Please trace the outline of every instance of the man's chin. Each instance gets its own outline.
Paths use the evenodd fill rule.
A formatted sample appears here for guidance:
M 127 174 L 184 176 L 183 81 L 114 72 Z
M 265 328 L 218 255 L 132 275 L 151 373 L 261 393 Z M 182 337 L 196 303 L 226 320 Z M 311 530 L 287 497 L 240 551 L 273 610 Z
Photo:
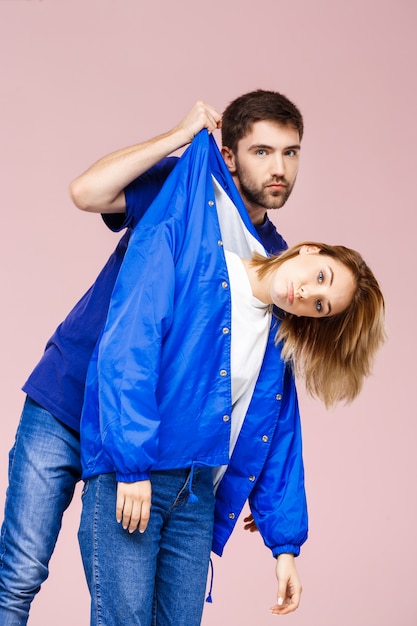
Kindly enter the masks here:
M 279 202 L 278 200 L 275 202 L 269 202 L 269 203 L 264 205 L 264 208 L 268 210 L 272 210 L 279 209 L 285 204 L 286 200 L 286 197 L 285 199 L 281 199 Z
M 288 194 L 284 194 L 280 192 L 273 192 L 275 193 L 271 194 L 269 198 L 265 200 L 265 208 L 273 210 L 274 209 L 278 209 L 282 207 L 286 202 L 288 198 Z

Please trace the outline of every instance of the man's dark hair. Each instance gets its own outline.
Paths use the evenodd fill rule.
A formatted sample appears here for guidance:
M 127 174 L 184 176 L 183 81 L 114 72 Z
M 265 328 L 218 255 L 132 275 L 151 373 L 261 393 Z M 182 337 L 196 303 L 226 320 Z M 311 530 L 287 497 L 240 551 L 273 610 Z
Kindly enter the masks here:
M 297 107 L 283 95 L 277 92 L 258 89 L 243 95 L 231 102 L 225 110 L 222 117 L 222 145 L 228 147 L 236 153 L 238 141 L 249 133 L 253 124 L 259 121 L 273 121 L 285 126 L 293 126 L 298 132 L 301 141 L 304 127 L 302 115 Z

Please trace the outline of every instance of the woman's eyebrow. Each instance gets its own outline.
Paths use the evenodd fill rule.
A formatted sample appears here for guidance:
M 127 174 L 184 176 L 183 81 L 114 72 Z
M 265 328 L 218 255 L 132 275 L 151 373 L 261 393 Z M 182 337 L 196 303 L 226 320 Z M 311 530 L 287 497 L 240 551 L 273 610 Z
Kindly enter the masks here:
M 329 265 L 328 268 L 330 276 L 330 280 L 329 282 L 330 286 L 332 285 L 334 277 L 334 273 L 331 267 Z
M 331 267 L 329 266 L 328 265 L 328 269 L 330 276 L 329 285 L 331 286 L 333 282 L 334 278 L 334 273 Z M 328 300 L 328 310 L 326 315 L 329 316 L 331 315 L 331 311 L 332 311 L 330 302 Z

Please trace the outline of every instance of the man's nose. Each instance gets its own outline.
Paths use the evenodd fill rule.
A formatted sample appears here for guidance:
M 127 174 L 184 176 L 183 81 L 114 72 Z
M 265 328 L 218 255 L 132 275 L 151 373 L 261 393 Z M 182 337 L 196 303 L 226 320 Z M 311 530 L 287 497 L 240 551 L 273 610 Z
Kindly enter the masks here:
M 272 169 L 271 173 L 273 176 L 280 177 L 284 177 L 285 175 L 285 168 L 283 156 L 280 154 L 275 154 L 272 163 Z

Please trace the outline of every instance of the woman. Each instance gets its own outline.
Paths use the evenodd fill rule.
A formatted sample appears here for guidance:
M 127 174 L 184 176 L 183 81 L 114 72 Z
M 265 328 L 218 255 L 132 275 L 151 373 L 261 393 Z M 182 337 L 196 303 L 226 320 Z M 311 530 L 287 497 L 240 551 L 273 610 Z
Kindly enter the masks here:
M 290 315 L 283 316 L 276 338 L 284 341 L 283 355 L 286 360 L 292 360 L 298 374 L 304 375 L 308 392 L 318 396 L 328 406 L 341 400 L 352 401 L 361 390 L 364 378 L 370 374 L 375 353 L 384 339 L 384 299 L 377 281 L 359 253 L 343 246 L 331 246 L 321 243 L 305 243 L 293 247 L 276 257 L 265 258 L 257 254 L 251 262 L 244 261 L 250 278 L 253 291 L 259 294 L 260 299 L 268 299 L 261 293 L 269 289 L 270 298 L 275 306 Z M 306 258 L 304 254 L 313 254 L 317 256 Z
M 248 497 L 257 527 L 276 558 L 280 601 L 272 610 L 283 614 L 297 607 L 301 590 L 293 561 L 308 534 L 298 407 L 292 371 L 286 360 L 298 356 L 297 328 L 294 336 L 291 315 L 278 325 L 272 315 L 272 303 L 291 314 L 301 297 L 293 270 L 297 259 L 321 259 L 319 285 L 324 287 L 324 273 L 331 270 L 331 294 L 315 304 L 314 315 L 342 317 L 349 311 L 360 287 L 352 270 L 310 245 L 291 251 L 273 272 L 257 268 L 269 261 L 251 254 L 266 255 L 243 208 L 236 206 L 220 190 L 212 171 L 226 169 L 213 140 L 204 132 L 197 136 L 166 182 L 163 190 L 131 236 L 129 247 L 114 290 L 106 326 L 89 368 L 82 425 L 82 458 L 85 483 L 79 539 L 92 601 L 92 624 L 200 624 L 210 550 L 220 554 Z M 310 389 L 322 396 L 323 391 L 304 363 Z M 281 359 L 282 343 L 274 340 L 282 327 L 288 349 Z M 127 202 L 134 202 L 134 190 L 127 189 Z M 344 397 L 340 390 L 329 400 Z M 209 200 L 202 206 L 202 195 Z

